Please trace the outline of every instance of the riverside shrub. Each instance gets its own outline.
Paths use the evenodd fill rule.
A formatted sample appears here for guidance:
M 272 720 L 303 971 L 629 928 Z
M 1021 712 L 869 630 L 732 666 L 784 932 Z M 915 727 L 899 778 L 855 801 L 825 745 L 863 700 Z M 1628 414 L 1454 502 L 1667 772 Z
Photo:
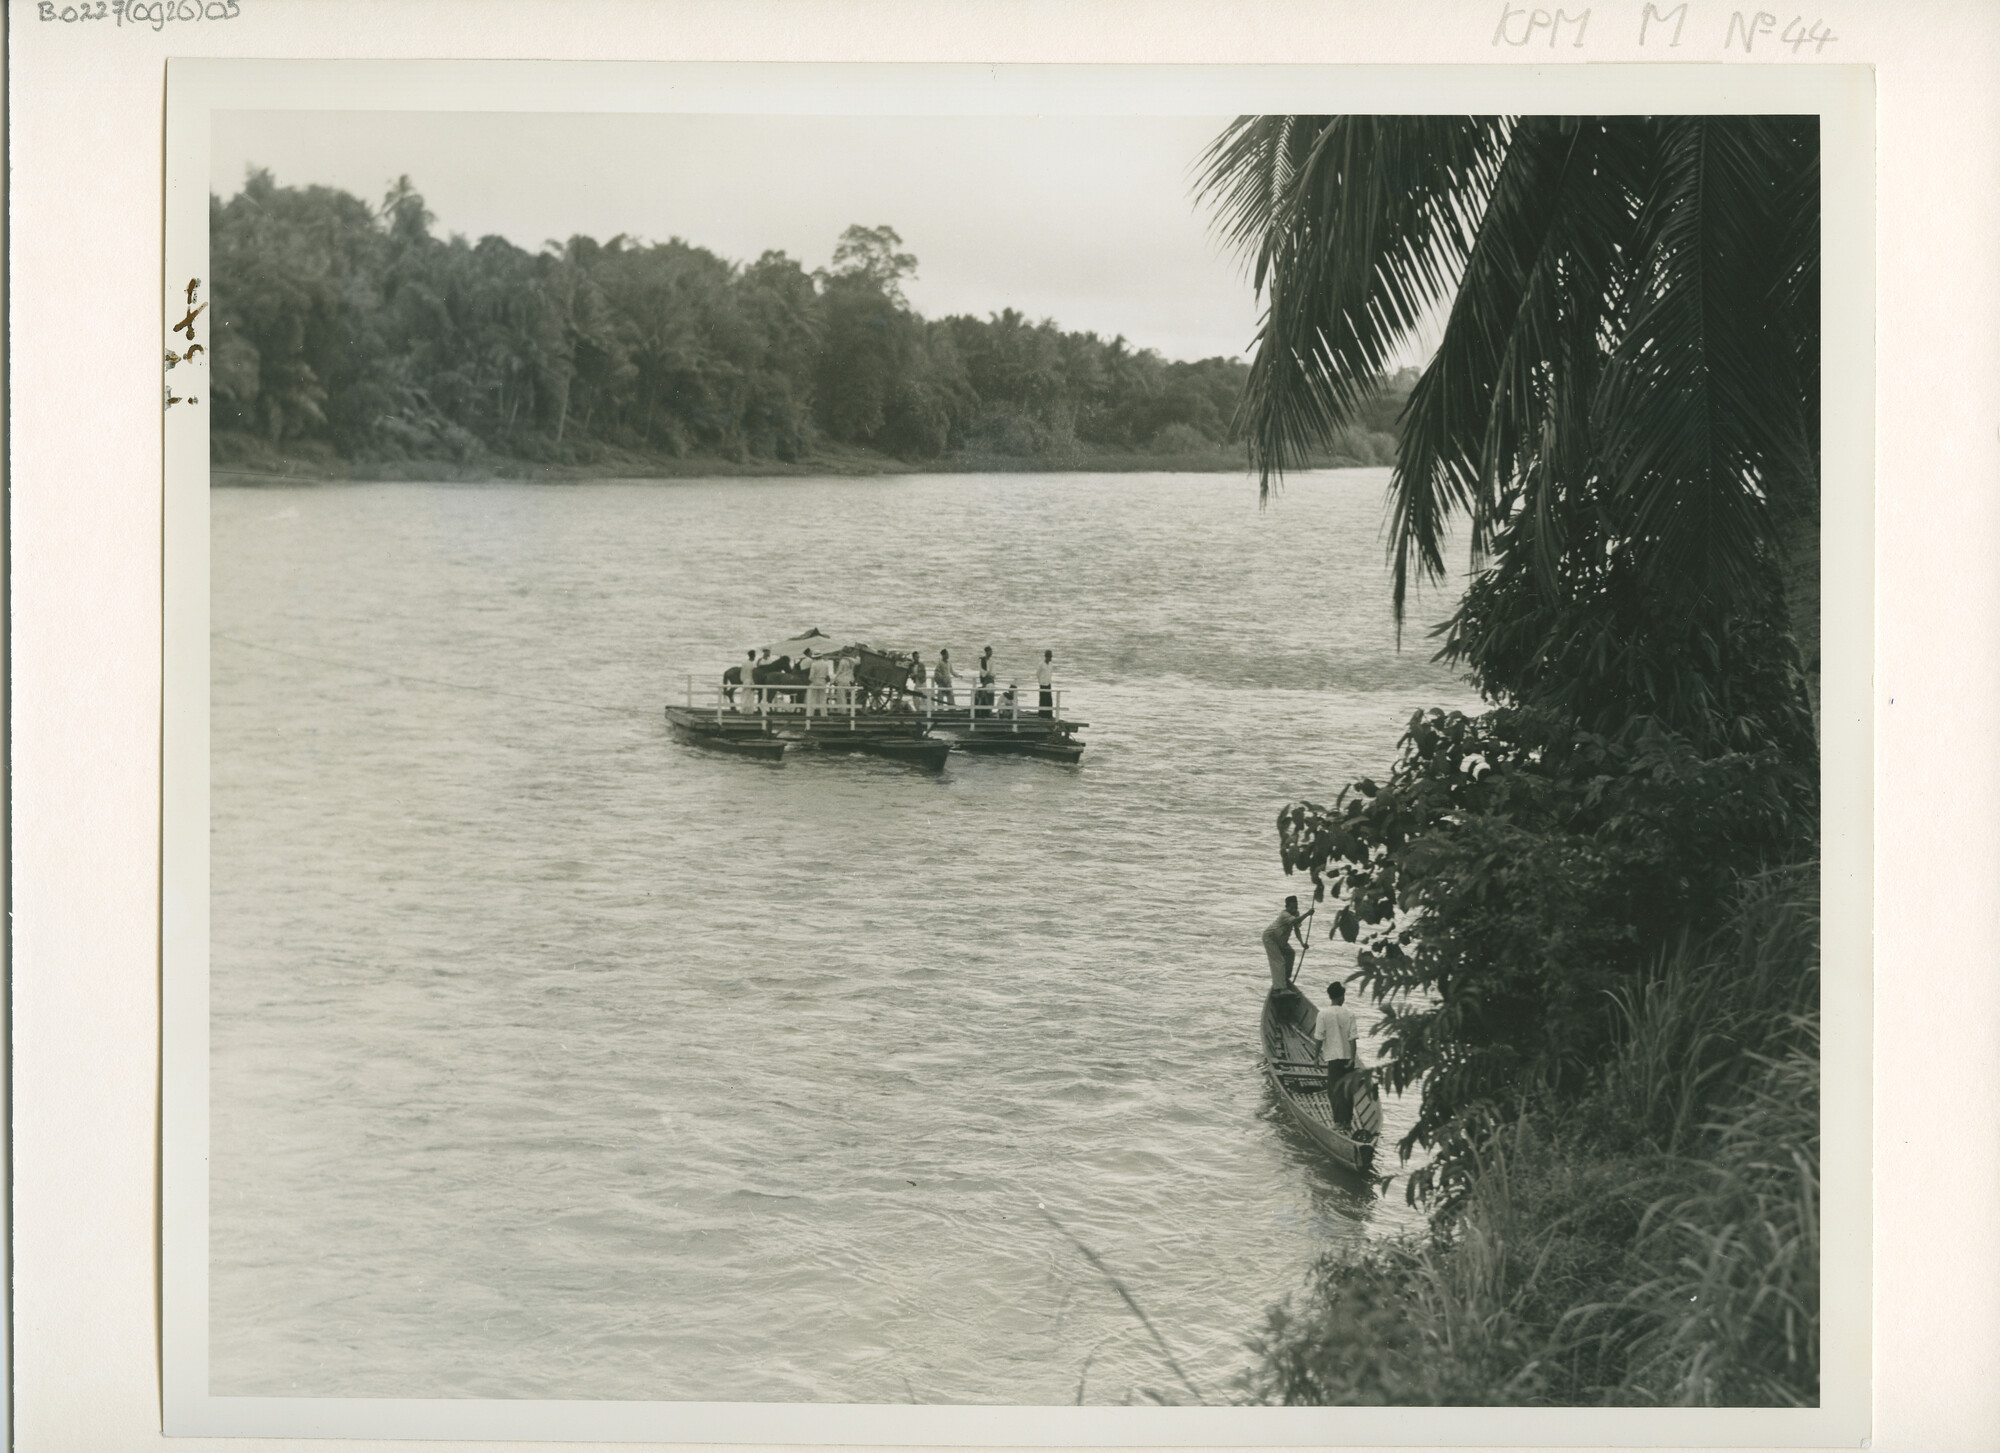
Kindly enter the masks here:
M 1298 1294 L 1274 1309 L 1253 1345 L 1260 1359 L 1242 1388 L 1249 1402 L 1285 1404 L 1811 1406 L 1819 1400 L 1818 865 L 1802 864 L 1748 882 L 1723 925 L 1705 941 L 1683 940 L 1648 969 L 1642 992 L 1627 997 L 1617 1046 L 1591 1090 L 1567 1108 L 1538 1103 L 1474 1143 L 1466 1192 L 1450 1216 L 1434 1217 L 1429 1233 L 1325 1257 Z
M 1477 716 L 1432 710 L 1413 715 L 1387 782 L 1357 780 L 1328 807 L 1297 802 L 1279 814 L 1283 866 L 1312 876 L 1316 899 L 1333 898 L 1332 931 L 1358 945 L 1358 984 L 1384 1006 L 1384 1077 L 1394 1091 L 1422 1083 L 1421 1109 L 1401 1148 L 1434 1147 L 1438 1153 L 1409 1182 L 1413 1200 L 1440 1194 L 1447 1207 L 1467 1193 L 1475 1144 L 1527 1095 L 1561 1106 L 1582 1094 L 1619 1043 L 1618 995 L 1638 985 L 1662 946 L 1717 925 L 1746 875 L 1798 856 L 1815 831 L 1816 780 L 1811 770 L 1777 748 L 1704 755 L 1678 734 L 1647 721 L 1616 738 L 1581 729 L 1566 716 L 1506 706 Z

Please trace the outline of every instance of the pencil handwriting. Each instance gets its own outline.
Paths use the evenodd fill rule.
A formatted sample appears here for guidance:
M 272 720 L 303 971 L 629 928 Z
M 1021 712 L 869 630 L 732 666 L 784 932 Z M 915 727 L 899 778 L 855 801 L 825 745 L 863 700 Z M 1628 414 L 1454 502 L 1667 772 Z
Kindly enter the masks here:
M 72 4 L 59 4 L 54 0 L 41 0 L 37 7 L 38 21 L 68 24 L 112 20 L 116 28 L 146 26 L 156 31 L 162 30 L 168 23 L 210 20 L 233 20 L 241 14 L 240 0 L 98 0 Z
M 1606 40 L 1622 47 L 1630 42 L 1647 49 L 1680 48 L 1686 36 L 1727 53 L 1764 54 L 1786 47 L 1792 55 L 1817 54 L 1839 39 L 1824 19 L 1797 13 L 1786 20 L 1782 13 L 1762 10 L 1703 11 L 1689 0 L 1663 6 L 1650 0 L 1638 8 L 1580 7 L 1575 13 L 1561 7 L 1522 5 L 1502 0 L 1490 44 L 1496 47 L 1576 50 Z M 1591 22 L 1602 12 L 1595 34 Z

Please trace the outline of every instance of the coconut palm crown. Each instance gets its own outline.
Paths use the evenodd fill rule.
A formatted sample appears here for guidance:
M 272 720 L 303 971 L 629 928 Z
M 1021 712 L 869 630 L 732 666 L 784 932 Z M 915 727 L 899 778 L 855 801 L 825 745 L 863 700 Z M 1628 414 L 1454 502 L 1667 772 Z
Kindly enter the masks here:
M 1266 300 L 1242 415 L 1263 492 L 1348 423 L 1405 342 L 1450 301 L 1441 340 L 1402 412 L 1388 507 L 1394 614 L 1400 631 L 1412 582 L 1443 579 L 1448 531 L 1464 520 L 1477 575 L 1442 644 L 1492 698 L 1559 710 L 1598 731 L 1657 721 L 1715 747 L 1810 746 L 1811 726 L 1785 610 L 1786 542 L 1811 538 L 1818 493 L 1819 219 L 1815 117 L 1448 117 L 1248 116 L 1230 125 L 1205 156 L 1199 185 L 1226 237 L 1254 257 L 1255 284 Z

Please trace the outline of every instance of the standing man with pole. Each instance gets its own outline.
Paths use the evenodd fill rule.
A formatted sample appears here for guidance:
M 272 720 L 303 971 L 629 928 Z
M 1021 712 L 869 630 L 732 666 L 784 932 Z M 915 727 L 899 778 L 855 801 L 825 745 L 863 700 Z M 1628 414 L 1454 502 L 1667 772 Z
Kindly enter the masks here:
M 1289 941 L 1295 935 L 1302 951 L 1308 942 L 1302 926 L 1308 915 L 1300 915 L 1297 896 L 1288 896 L 1279 915 L 1263 932 L 1262 938 L 1269 960 L 1272 982 L 1271 993 L 1275 995 L 1291 992 L 1294 955 Z
M 1045 650 L 1044 659 L 1038 669 L 1039 703 L 1039 715 L 1046 718 L 1053 718 L 1053 650 Z

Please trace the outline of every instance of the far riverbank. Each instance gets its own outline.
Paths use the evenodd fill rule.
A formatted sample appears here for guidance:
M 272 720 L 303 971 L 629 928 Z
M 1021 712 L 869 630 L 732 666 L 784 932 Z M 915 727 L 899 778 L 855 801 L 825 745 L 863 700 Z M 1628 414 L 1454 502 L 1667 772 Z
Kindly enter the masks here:
M 746 477 L 826 477 L 961 473 L 1191 473 L 1246 474 L 1251 470 L 1242 447 L 1234 445 L 1180 450 L 1126 450 L 1084 446 L 1030 454 L 1004 454 L 970 449 L 917 462 L 861 447 L 827 444 L 794 461 L 759 456 L 739 459 L 710 454 L 680 455 L 599 447 L 555 460 L 485 453 L 466 458 L 348 458 L 312 444 L 274 447 L 236 433 L 218 433 L 210 460 L 213 482 L 240 485 L 323 481 L 564 482 L 604 479 L 704 479 Z M 1368 467 L 1385 461 L 1333 452 L 1306 462 L 1310 468 Z

